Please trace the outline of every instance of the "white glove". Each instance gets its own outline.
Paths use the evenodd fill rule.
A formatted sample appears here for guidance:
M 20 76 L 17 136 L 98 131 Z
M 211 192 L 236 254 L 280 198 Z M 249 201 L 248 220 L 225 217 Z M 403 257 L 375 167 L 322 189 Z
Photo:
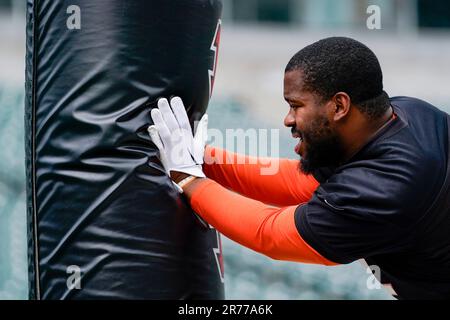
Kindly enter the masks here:
M 159 149 L 161 156 L 161 161 L 170 177 L 170 171 L 175 171 L 198 177 L 205 177 L 202 168 L 204 152 L 207 136 L 207 126 L 208 118 L 207 113 L 203 116 L 198 124 L 194 137 L 193 135 L 187 114 L 182 100 L 178 97 L 173 97 L 169 105 L 168 99 L 163 98 L 158 100 L 158 108 L 151 109 L 151 115 L 154 125 L 149 126 L 148 131 L 152 140 Z

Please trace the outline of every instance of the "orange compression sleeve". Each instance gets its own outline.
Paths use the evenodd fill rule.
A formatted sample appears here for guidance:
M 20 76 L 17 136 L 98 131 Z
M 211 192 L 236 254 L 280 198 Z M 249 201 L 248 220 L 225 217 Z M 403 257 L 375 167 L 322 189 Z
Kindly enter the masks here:
M 326 265 L 334 265 L 337 264 L 324 258 L 306 243 L 301 237 L 296 228 L 294 218 L 295 206 L 280 208 L 269 206 L 255 200 L 246 198 L 226 189 L 212 180 L 206 179 L 193 189 L 190 200 L 193 210 L 225 236 L 247 247 L 274 259 Z
M 205 156 L 203 169 L 207 177 L 219 183 L 225 187 L 253 199 L 278 206 L 296 205 L 309 201 L 313 193 L 319 184 L 312 175 L 306 175 L 300 172 L 298 168 L 300 161 L 296 160 L 258 157 L 251 157 L 230 152 L 220 148 L 207 146 L 205 150 Z

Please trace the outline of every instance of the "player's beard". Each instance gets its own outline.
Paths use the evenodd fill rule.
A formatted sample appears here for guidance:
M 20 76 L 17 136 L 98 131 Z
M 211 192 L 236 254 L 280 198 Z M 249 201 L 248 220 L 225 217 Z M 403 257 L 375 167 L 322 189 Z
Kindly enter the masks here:
M 311 122 L 307 129 L 302 131 L 303 141 L 305 144 L 305 156 L 299 160 L 301 162 L 299 167 L 302 172 L 306 174 L 310 174 L 322 167 L 336 167 L 342 163 L 344 155 L 344 149 L 340 139 L 330 126 L 329 120 L 325 117 L 322 117 Z

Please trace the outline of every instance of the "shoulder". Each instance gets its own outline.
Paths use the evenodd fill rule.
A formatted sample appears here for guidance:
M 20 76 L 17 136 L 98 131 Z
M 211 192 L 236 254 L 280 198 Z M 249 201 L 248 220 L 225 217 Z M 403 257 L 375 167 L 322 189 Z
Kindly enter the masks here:
M 446 113 L 430 103 L 420 99 L 412 97 L 401 96 L 398 96 L 390 98 L 390 102 L 396 112 L 400 112 L 403 116 L 404 119 L 408 124 L 421 125 L 423 126 L 433 124 L 439 124 L 446 121 L 447 115 Z M 427 128 L 432 129 L 432 126 Z
M 413 97 L 405 96 L 395 96 L 389 98 L 391 104 L 395 104 L 399 106 L 410 108 L 427 108 L 431 109 L 440 110 L 439 109 L 430 103 L 421 99 Z
M 440 154 L 421 148 L 420 144 L 415 142 L 407 143 L 401 140 L 391 139 L 385 141 L 381 141 L 371 150 L 372 156 L 368 155 L 341 167 L 317 189 L 318 200 L 324 200 L 333 206 L 353 215 L 364 215 L 366 219 L 380 219 L 400 227 L 409 225 L 416 222 L 420 218 L 434 198 L 438 191 L 442 182 L 445 169 L 445 161 Z

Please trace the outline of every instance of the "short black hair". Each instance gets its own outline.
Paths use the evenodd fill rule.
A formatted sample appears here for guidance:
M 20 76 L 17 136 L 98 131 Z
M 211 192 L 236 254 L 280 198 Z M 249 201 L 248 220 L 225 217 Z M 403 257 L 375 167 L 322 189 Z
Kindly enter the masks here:
M 384 114 L 390 104 L 388 95 L 383 89 L 383 77 L 381 67 L 375 54 L 365 45 L 353 39 L 345 37 L 332 37 L 323 39 L 305 47 L 294 55 L 287 65 L 285 71 L 301 70 L 304 78 L 304 88 L 319 95 L 323 100 L 330 99 L 338 92 L 345 92 L 350 96 L 351 102 L 367 115 L 372 118 L 377 118 Z

